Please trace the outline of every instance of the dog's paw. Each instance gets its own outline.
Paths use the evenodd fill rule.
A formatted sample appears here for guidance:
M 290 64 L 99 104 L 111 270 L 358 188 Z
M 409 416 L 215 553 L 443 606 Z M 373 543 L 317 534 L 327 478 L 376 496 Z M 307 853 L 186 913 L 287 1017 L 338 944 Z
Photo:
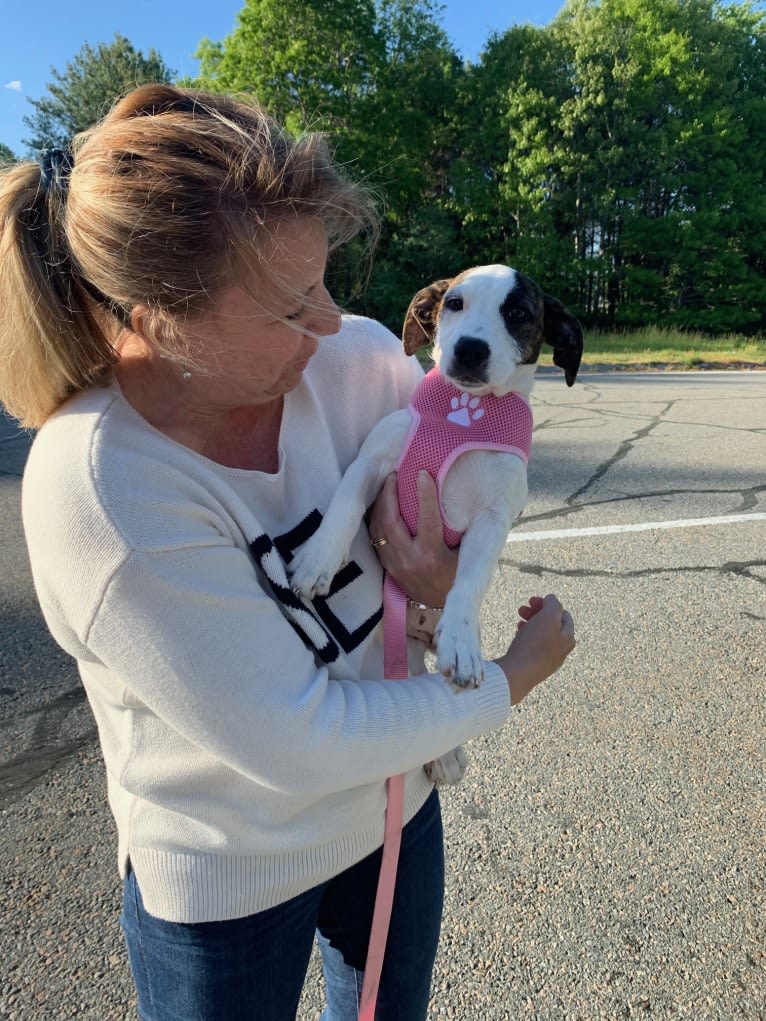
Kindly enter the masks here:
M 316 596 L 322 596 L 328 593 L 335 575 L 345 562 L 347 555 L 345 550 L 332 550 L 322 541 L 319 533 L 315 533 L 295 554 L 288 567 L 293 591 L 300 596 L 310 599 Z
M 437 668 L 455 689 L 478 688 L 484 680 L 484 660 L 481 653 L 480 640 L 477 629 L 472 627 L 468 621 L 464 621 L 459 629 L 452 626 L 443 617 L 438 626 L 434 636 L 437 653 Z
M 467 770 L 470 760 L 461 746 L 424 766 L 424 770 L 431 781 L 437 785 L 450 784 L 456 784 L 461 781 Z

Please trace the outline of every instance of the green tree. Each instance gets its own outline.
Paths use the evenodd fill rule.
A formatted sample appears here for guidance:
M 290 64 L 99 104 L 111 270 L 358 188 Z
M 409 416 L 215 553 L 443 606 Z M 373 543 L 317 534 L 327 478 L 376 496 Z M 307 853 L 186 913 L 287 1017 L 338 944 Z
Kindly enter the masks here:
M 497 184 L 513 254 L 577 306 L 587 322 L 624 326 L 657 321 L 710 330 L 760 328 L 766 297 L 761 243 L 766 222 L 763 199 L 764 91 L 764 18 L 745 3 L 725 6 L 713 0 L 572 0 L 550 27 L 527 36 L 513 36 L 518 51 L 498 92 L 498 112 L 507 140 L 507 152 Z M 489 49 L 484 70 L 502 83 L 502 66 Z
M 364 311 L 388 324 L 396 333 L 401 329 L 403 314 L 415 290 L 437 278 L 452 275 L 466 266 L 459 225 L 454 209 L 450 169 L 457 152 L 454 112 L 464 68 L 438 21 L 439 8 L 431 2 L 386 1 L 378 3 L 378 30 L 384 41 L 384 63 L 377 69 L 375 89 L 366 98 L 358 141 L 360 153 L 359 163 L 367 177 L 383 190 L 386 213 L 383 232 L 363 306 Z
M 751 72 L 763 64 L 762 18 L 740 5 L 725 7 L 710 0 L 603 0 L 600 5 L 586 3 L 572 23 L 579 87 L 566 112 L 573 120 L 565 125 L 564 140 L 581 154 L 581 177 L 591 191 L 582 201 L 594 241 L 587 275 L 594 279 L 588 291 L 591 315 L 629 324 L 654 319 L 690 327 L 714 330 L 755 328 L 760 315 L 753 303 L 748 309 L 742 302 L 742 288 L 760 291 L 762 305 L 766 292 L 752 276 L 742 249 L 743 239 L 763 216 L 746 197 L 751 190 L 763 191 L 762 133 L 756 136 L 742 115 L 741 101 L 756 87 L 763 103 L 763 73 L 748 82 L 742 75 L 742 61 L 750 58 Z M 585 146 L 577 146 L 577 131 L 590 130 Z
M 353 271 L 360 254 L 354 245 L 340 256 L 330 271 L 339 299 L 350 307 L 377 315 L 397 328 L 414 284 L 422 282 L 420 273 L 413 278 L 412 253 L 420 248 L 419 231 L 438 236 L 434 250 L 443 257 L 454 250 L 454 218 L 448 210 L 449 168 L 454 149 L 449 118 L 462 66 L 438 21 L 440 8 L 433 0 L 246 0 L 234 31 L 221 42 L 203 41 L 199 49 L 200 75 L 197 84 L 224 91 L 252 93 L 294 133 L 317 128 L 327 133 L 340 162 L 380 194 L 385 213 L 384 229 L 366 296 L 362 298 L 359 275 Z
M 553 125 L 569 84 L 565 61 L 549 30 L 530 26 L 515 26 L 502 35 L 492 35 L 477 64 L 469 67 L 463 79 L 456 114 L 458 139 L 457 156 L 451 167 L 452 192 L 470 262 L 519 262 L 533 275 L 544 276 L 547 263 L 559 264 L 553 254 L 546 260 L 544 249 L 556 246 L 557 235 L 548 220 L 551 210 L 548 200 L 553 179 Z
M 243 92 L 255 95 L 279 121 L 293 131 L 300 131 L 320 121 L 325 125 L 348 128 L 353 121 L 357 103 L 370 87 L 378 41 L 375 31 L 375 7 L 371 0 L 245 0 L 233 32 L 220 43 L 204 39 L 197 52 L 200 63 L 200 84 L 229 92 Z
M 175 76 L 175 72 L 166 66 L 157 51 L 150 49 L 146 55 L 136 50 L 128 39 L 116 33 L 112 43 L 99 43 L 95 48 L 86 43 L 62 73 L 51 67 L 52 82 L 47 86 L 49 95 L 31 102 L 35 112 L 23 118 L 31 134 L 23 140 L 32 152 L 48 146 L 66 147 L 74 135 L 89 127 L 103 116 L 115 100 L 135 86 L 149 81 L 170 82 Z
M 6 145 L 0 142 L 0 166 L 7 165 L 16 162 L 16 157 L 12 150 Z

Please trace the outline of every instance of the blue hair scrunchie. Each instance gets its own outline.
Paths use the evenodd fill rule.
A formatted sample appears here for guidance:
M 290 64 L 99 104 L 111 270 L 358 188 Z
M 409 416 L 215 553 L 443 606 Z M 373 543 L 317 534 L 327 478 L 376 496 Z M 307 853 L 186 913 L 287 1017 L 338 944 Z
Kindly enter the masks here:
M 65 191 L 68 186 L 68 180 L 73 164 L 72 154 L 59 148 L 47 148 L 41 150 L 39 155 L 40 173 L 40 182 L 43 193 L 48 194 L 52 186 L 58 190 Z

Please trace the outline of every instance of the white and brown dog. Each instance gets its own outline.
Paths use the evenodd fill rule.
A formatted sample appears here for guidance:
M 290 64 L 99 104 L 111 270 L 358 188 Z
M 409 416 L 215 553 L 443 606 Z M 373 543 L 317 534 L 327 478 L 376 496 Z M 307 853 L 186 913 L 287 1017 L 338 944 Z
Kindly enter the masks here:
M 445 416 L 457 430 L 483 418 L 492 402 L 512 394 L 527 416 L 531 439 L 531 417 L 528 407 L 538 358 L 543 342 L 552 346 L 554 363 L 564 370 L 567 385 L 574 385 L 584 343 L 580 324 L 561 303 L 543 292 L 530 278 L 507 266 L 492 265 L 470 269 L 453 279 L 438 281 L 415 294 L 406 315 L 401 339 L 408 355 L 433 342 L 436 369 L 445 382 Z M 511 527 L 527 502 L 526 454 L 507 438 L 485 450 L 472 443 L 447 459 L 435 479 L 443 518 L 456 537 L 461 535 L 457 573 L 435 634 L 438 668 L 458 689 L 478 685 L 484 677 L 478 619 L 481 605 Z M 291 565 L 292 585 L 304 597 L 327 593 L 335 573 L 343 566 L 360 521 L 389 473 L 398 467 L 404 449 L 412 444 L 413 413 L 407 409 L 388 415 L 371 432 L 341 482 L 317 532 L 298 551 Z

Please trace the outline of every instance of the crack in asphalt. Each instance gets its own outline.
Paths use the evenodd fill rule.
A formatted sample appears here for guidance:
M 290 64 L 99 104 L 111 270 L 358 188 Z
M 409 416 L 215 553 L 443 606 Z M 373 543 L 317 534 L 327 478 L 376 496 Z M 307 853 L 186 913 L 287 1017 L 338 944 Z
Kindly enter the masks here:
M 612 407 L 604 403 L 603 392 L 593 385 L 583 388 L 591 399 L 566 405 L 574 414 L 566 418 L 537 419 L 539 409 L 553 409 L 558 412 L 562 408 L 553 401 L 540 398 L 535 393 L 535 429 L 555 429 L 575 425 L 582 429 L 588 422 L 583 416 L 595 411 L 597 419 L 642 419 L 647 417 L 643 412 L 627 411 Z M 660 415 L 667 424 L 702 428 L 742 434 L 766 435 L 766 426 L 736 426 L 706 421 L 696 421 L 678 420 L 666 417 L 671 406 L 679 402 L 686 403 L 690 396 L 686 394 L 673 399 Z M 705 395 L 705 403 L 727 402 L 731 399 L 728 395 L 717 397 Z M 648 401 L 641 404 L 647 405 L 665 403 Z M 594 419 L 593 426 L 598 427 L 600 422 Z M 595 406 L 596 401 L 602 402 L 599 406 Z M 584 414 L 577 415 L 578 410 Z
M 676 401 L 674 400 L 666 403 L 663 409 L 649 421 L 647 425 L 637 430 L 629 437 L 621 442 L 616 452 L 600 465 L 596 469 L 587 482 L 566 499 L 565 505 L 570 506 L 574 505 L 579 498 L 596 484 L 617 463 L 624 459 L 633 449 L 636 443 L 650 435 L 653 430 L 661 424 L 666 413 L 675 405 Z
M 766 567 L 766 560 L 740 561 L 728 561 L 720 565 L 697 565 L 644 568 L 626 571 L 612 571 L 600 569 L 566 568 L 558 568 L 502 557 L 499 562 L 504 566 L 515 568 L 519 573 L 542 577 L 547 574 L 559 577 L 588 578 L 639 578 L 671 574 L 714 573 L 724 575 L 733 575 L 751 580 L 766 586 L 766 578 L 751 572 L 756 568 Z
M 595 487 L 615 465 L 625 459 L 639 442 L 647 437 L 661 424 L 672 424 L 710 428 L 739 433 L 766 435 L 766 428 L 721 426 L 707 422 L 677 422 L 668 417 L 677 403 L 686 400 L 686 396 L 662 402 L 656 414 L 649 416 L 594 406 L 590 400 L 584 406 L 589 413 L 595 411 L 594 427 L 604 418 L 632 418 L 647 419 L 646 424 L 638 428 L 620 443 L 615 453 L 600 463 L 585 483 L 567 497 L 562 506 L 549 511 L 523 516 L 525 522 L 556 520 L 590 507 L 602 506 L 643 499 L 673 497 L 681 495 L 739 495 L 741 502 L 731 513 L 745 512 L 759 506 L 758 496 L 766 491 L 766 484 L 738 489 L 683 488 L 649 491 L 584 502 L 582 497 Z M 541 419 L 534 430 L 554 430 L 575 425 L 582 429 L 585 423 L 582 418 L 575 415 L 566 417 Z M 592 385 L 584 388 L 594 402 L 601 399 L 601 390 Z M 542 400 L 538 402 L 542 407 L 557 407 L 553 403 Z M 575 410 L 584 405 L 572 405 Z
M 575 504 L 569 504 L 573 497 L 567 499 L 567 505 L 552 510 L 528 515 L 524 513 L 521 519 L 524 523 L 554 520 L 568 517 L 585 509 L 652 498 L 673 497 L 683 495 L 708 495 L 739 496 L 742 501 L 740 505 L 727 513 L 743 513 L 760 507 L 759 495 L 766 492 L 766 483 L 741 489 L 683 488 L 649 491 L 612 497 Z
M 0 765 L 0 810 L 18 801 L 38 785 L 52 769 L 65 762 L 82 750 L 95 745 L 98 737 L 97 727 L 93 727 L 79 737 L 60 743 L 32 749 Z
M 63 726 L 69 715 L 86 701 L 86 694 L 81 686 L 63 692 L 41 707 L 30 708 L 2 721 L 0 729 L 7 730 L 15 728 L 19 721 L 31 717 L 36 720 L 32 733 L 25 741 L 25 748 L 19 755 L 0 763 L 0 810 L 17 801 L 36 786 L 49 771 L 97 740 L 97 728 L 91 725 L 82 734 L 65 741 L 61 741 Z
M 42 709 L 34 707 L 13 713 L 12 718 L 7 718 L 0 721 L 0 730 L 6 729 L 17 721 L 30 717 L 35 717 L 43 713 L 53 713 L 66 715 L 74 708 L 85 702 L 87 698 L 85 690 L 82 685 L 62 692 L 46 703 Z M 5 688 L 1 690 L 7 695 L 17 695 L 16 689 L 10 688 Z M 40 693 L 44 693 L 44 689 L 39 689 Z

